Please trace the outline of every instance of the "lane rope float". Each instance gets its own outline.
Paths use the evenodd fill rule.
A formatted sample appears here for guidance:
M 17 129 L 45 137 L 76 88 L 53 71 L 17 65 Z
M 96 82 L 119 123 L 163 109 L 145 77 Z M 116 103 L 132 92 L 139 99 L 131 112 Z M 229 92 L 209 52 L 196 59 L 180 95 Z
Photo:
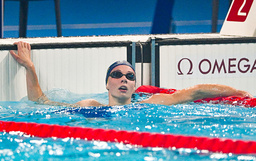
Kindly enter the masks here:
M 6 121 L 0 121 L 0 132 L 10 132 L 14 131 L 23 133 L 30 136 L 46 138 L 52 137 L 61 138 L 77 138 L 84 139 L 90 141 L 95 140 L 100 141 L 121 143 L 135 145 L 142 147 L 149 147 L 176 148 L 187 148 L 201 150 L 207 150 L 211 152 L 225 153 L 242 154 L 256 154 L 256 141 L 249 141 L 215 138 L 202 137 L 190 136 L 178 135 L 155 133 L 143 132 L 139 132 L 119 130 L 100 129 L 92 128 L 76 127 L 56 125 L 43 124 L 33 123 L 20 122 Z

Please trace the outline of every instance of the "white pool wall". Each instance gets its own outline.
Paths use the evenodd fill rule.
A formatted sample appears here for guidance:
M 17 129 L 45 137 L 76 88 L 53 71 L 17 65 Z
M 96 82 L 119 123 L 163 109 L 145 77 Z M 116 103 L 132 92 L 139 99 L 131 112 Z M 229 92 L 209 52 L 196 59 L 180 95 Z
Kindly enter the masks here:
M 77 47 L 59 47 L 53 48 L 58 44 L 78 44 L 91 43 L 89 44 L 131 42 L 150 43 L 150 39 L 170 39 L 183 41 L 199 39 L 205 41 L 212 39 L 237 39 L 233 36 L 222 36 L 218 34 L 182 34 L 180 35 L 172 34 L 166 35 L 139 35 L 117 36 L 103 36 L 81 37 L 45 38 L 8 39 L 1 39 L 0 44 L 0 101 L 17 101 L 27 96 L 26 85 L 26 74 L 25 69 L 15 62 L 8 51 L 13 48 L 12 43 L 19 41 L 24 41 L 34 45 L 54 46 L 47 48 L 42 48 L 38 47 L 32 50 L 32 59 L 35 65 L 40 84 L 43 91 L 48 91 L 57 88 L 65 89 L 77 94 L 98 93 L 107 92 L 105 85 L 105 78 L 107 67 L 116 60 L 127 60 L 127 46 L 103 46 Z M 159 76 L 159 87 L 182 89 L 199 83 L 217 83 L 229 85 L 236 88 L 249 91 L 256 97 L 256 69 L 249 73 L 239 73 L 237 69 L 237 62 L 242 58 L 248 58 L 249 62 L 242 62 L 249 64 L 251 68 L 255 67 L 254 61 L 256 60 L 256 42 L 245 43 L 193 44 L 188 45 L 184 44 L 168 45 L 159 45 L 159 68 L 159 73 L 152 75 L 150 62 L 144 62 L 143 67 L 143 83 L 141 80 L 141 62 L 136 62 L 137 87 L 141 85 L 150 85 L 152 80 L 151 76 L 155 77 Z M 231 70 L 236 70 L 237 73 L 223 73 L 222 69 L 220 73 L 201 75 L 193 68 L 193 75 L 177 75 L 178 71 L 178 63 L 183 57 L 190 58 L 195 66 L 203 59 L 207 59 L 212 63 L 215 59 L 220 60 L 224 59 L 225 65 L 229 58 L 235 58 L 235 61 L 231 61 L 231 65 L 234 63 L 236 67 L 231 67 Z M 189 65 L 182 61 L 182 70 L 186 70 Z M 203 62 L 204 66 L 203 70 L 207 70 L 207 63 Z M 245 68 L 242 65 L 243 71 Z

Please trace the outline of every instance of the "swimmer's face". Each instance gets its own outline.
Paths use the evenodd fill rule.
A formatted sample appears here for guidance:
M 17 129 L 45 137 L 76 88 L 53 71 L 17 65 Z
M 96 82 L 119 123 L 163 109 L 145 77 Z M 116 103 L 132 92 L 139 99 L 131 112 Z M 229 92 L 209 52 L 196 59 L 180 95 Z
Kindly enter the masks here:
M 113 97 L 117 98 L 130 99 L 132 94 L 135 92 L 135 80 L 131 80 L 127 79 L 125 75 L 129 73 L 135 74 L 132 68 L 128 66 L 124 65 L 120 65 L 116 67 L 110 72 L 112 73 L 117 71 L 123 73 L 121 74 L 125 74 L 120 78 L 113 78 L 110 76 L 109 76 L 107 85 L 106 86 L 107 90 L 109 90 L 110 95 Z

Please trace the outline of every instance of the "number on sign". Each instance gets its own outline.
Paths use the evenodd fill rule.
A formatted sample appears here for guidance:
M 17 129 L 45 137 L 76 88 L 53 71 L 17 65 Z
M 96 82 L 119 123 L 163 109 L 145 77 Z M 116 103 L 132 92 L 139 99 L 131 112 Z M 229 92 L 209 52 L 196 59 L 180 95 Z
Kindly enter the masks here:
M 243 3 L 240 8 L 237 14 L 237 15 L 242 16 L 246 16 L 246 12 L 243 12 L 241 11 L 244 7 L 246 3 L 246 0 L 243 0 Z
M 248 15 L 253 2 L 253 0 L 234 0 L 234 1 L 231 7 L 229 14 L 227 18 L 227 21 L 231 21 L 244 22 L 246 19 Z

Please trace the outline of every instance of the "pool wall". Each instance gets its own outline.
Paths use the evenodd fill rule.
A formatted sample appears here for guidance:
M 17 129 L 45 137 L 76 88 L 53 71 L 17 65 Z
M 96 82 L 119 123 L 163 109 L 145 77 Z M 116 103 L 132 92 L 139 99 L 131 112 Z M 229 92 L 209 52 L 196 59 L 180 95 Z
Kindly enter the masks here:
M 26 88 L 25 73 L 25 69 L 16 63 L 9 53 L 9 50 L 15 50 L 14 42 L 21 41 L 29 42 L 32 47 L 32 59 L 35 65 L 40 84 L 43 91 L 48 91 L 55 88 L 61 88 L 79 94 L 108 92 L 105 88 L 105 76 L 107 68 L 110 64 L 117 60 L 126 60 L 132 63 L 136 67 L 137 81 L 137 87 L 141 85 L 154 85 L 162 87 L 179 89 L 200 83 L 219 83 L 228 85 L 251 92 L 255 97 L 256 93 L 256 88 L 254 84 L 256 80 L 256 38 L 225 36 L 224 37 L 218 34 L 200 34 L 180 35 L 170 34 L 168 35 L 145 35 L 123 36 L 103 36 L 81 37 L 45 38 L 9 39 L 2 39 L 0 45 L 0 101 L 15 101 L 19 100 L 27 95 Z
M 131 50 L 132 46 L 130 41 L 122 41 L 117 42 L 113 41 L 97 40 L 92 42 L 86 38 L 82 40 L 78 40 L 75 38 L 64 41 L 60 39 L 55 40 L 40 38 L 42 39 L 6 39 L 7 44 L 2 44 L 0 54 L 0 72 L 1 77 L 0 82 L 1 86 L 0 91 L 0 101 L 17 101 L 27 95 L 26 86 L 26 74 L 25 69 L 18 64 L 16 62 L 9 53 L 9 49 L 16 49 L 11 43 L 18 41 L 23 41 L 30 42 L 32 47 L 31 58 L 34 63 L 40 84 L 43 91 L 48 91 L 55 88 L 60 88 L 69 90 L 71 92 L 79 94 L 90 93 L 101 93 L 106 92 L 105 85 L 105 76 L 108 66 L 117 60 L 127 60 L 131 62 L 131 58 L 128 58 L 128 54 Z M 10 45 L 7 41 L 11 41 Z

